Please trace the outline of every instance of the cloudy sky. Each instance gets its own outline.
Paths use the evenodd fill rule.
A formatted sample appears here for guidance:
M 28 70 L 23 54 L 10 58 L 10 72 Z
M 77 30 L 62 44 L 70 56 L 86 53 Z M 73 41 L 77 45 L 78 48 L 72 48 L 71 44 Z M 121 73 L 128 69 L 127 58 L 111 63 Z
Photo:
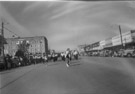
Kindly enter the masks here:
M 81 44 L 90 44 L 119 34 L 119 30 L 118 25 L 121 25 L 122 32 L 125 32 L 132 29 L 135 29 L 135 2 L 133 1 L 101 1 L 95 2 L 71 1 L 50 1 L 52 2 L 46 1 L 19 1 L 21 2 L 13 1 L 11 2 L 7 1 L 3 1 L 5 2 L 0 2 L 0 18 L 6 22 L 9 23 L 5 25 L 5 27 L 22 37 L 37 36 L 46 36 L 48 40 L 49 47 L 58 51 L 61 51 L 66 49 L 67 48 L 74 48 Z M 5 30 L 5 36 L 10 38 L 13 34 Z

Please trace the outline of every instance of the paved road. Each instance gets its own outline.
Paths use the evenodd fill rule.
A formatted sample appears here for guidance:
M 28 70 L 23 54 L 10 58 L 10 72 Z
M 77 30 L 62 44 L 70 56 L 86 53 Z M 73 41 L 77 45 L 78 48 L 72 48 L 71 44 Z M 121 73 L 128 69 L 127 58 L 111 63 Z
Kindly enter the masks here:
M 135 94 L 135 59 L 131 58 L 127 59 L 128 58 L 118 58 L 108 57 L 110 58 L 104 57 L 80 57 L 82 58 L 77 61 L 72 61 L 72 65 L 68 68 L 66 67 L 65 62 L 61 61 L 62 62 L 54 62 L 56 63 L 50 62 L 47 66 L 43 64 L 32 65 L 30 66 L 15 69 L 8 71 L 2 72 L 0 73 L 1 77 L 1 84 L 0 88 L 1 90 L 1 94 Z

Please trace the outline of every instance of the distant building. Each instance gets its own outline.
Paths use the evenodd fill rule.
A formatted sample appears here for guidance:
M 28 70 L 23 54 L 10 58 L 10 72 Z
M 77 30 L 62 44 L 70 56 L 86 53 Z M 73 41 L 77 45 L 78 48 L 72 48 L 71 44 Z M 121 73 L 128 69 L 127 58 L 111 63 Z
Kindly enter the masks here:
M 86 48 L 87 44 L 83 44 L 85 45 L 80 45 L 78 46 L 78 50 L 81 56 L 82 55 L 86 55 L 85 50 L 85 46 Z
M 14 56 L 17 50 L 18 50 L 18 46 L 17 45 L 21 43 L 21 42 L 25 40 L 26 42 L 30 44 L 28 51 L 29 51 L 30 55 L 35 55 L 42 56 L 46 54 L 48 54 L 48 41 L 46 37 L 42 36 L 38 36 L 34 37 L 28 37 L 14 38 L 8 38 L 6 39 L 7 43 L 7 44 L 4 45 L 4 53 L 7 54 Z
M 97 51 L 105 49 L 111 49 L 116 50 L 117 49 L 118 50 L 122 48 L 125 49 L 130 48 L 134 48 L 135 46 L 135 30 L 131 30 L 126 32 L 124 34 L 123 32 L 121 36 L 119 35 L 113 36 L 115 37 L 108 38 L 92 44 L 87 45 L 85 46 L 84 44 L 84 48 L 82 45 L 82 49 L 83 47 L 84 49 L 87 53 L 94 51 Z

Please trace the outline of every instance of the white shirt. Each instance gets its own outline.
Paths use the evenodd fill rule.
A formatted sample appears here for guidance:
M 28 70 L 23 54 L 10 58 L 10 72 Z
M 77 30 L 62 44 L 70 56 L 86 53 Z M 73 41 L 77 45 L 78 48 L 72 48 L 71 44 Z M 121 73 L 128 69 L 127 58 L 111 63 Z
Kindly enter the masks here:
M 76 51 L 72 54 L 77 55 L 79 53 Z
M 71 56 L 71 55 L 70 51 L 66 51 L 65 56 L 66 58 L 67 55 Z

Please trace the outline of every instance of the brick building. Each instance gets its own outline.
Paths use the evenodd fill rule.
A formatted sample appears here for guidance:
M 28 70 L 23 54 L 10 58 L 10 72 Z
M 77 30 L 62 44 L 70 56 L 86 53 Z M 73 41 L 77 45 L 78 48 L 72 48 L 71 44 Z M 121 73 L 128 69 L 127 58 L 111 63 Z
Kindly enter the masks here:
M 42 36 L 38 36 L 34 37 L 28 37 L 14 38 L 8 38 L 6 39 L 7 43 L 7 44 L 4 45 L 4 53 L 7 54 L 14 56 L 17 50 L 18 50 L 18 46 L 17 45 L 21 43 L 21 42 L 25 40 L 26 42 L 30 44 L 29 49 L 28 50 L 31 55 L 35 55 L 42 56 L 46 54 L 48 54 L 48 41 L 46 37 Z

